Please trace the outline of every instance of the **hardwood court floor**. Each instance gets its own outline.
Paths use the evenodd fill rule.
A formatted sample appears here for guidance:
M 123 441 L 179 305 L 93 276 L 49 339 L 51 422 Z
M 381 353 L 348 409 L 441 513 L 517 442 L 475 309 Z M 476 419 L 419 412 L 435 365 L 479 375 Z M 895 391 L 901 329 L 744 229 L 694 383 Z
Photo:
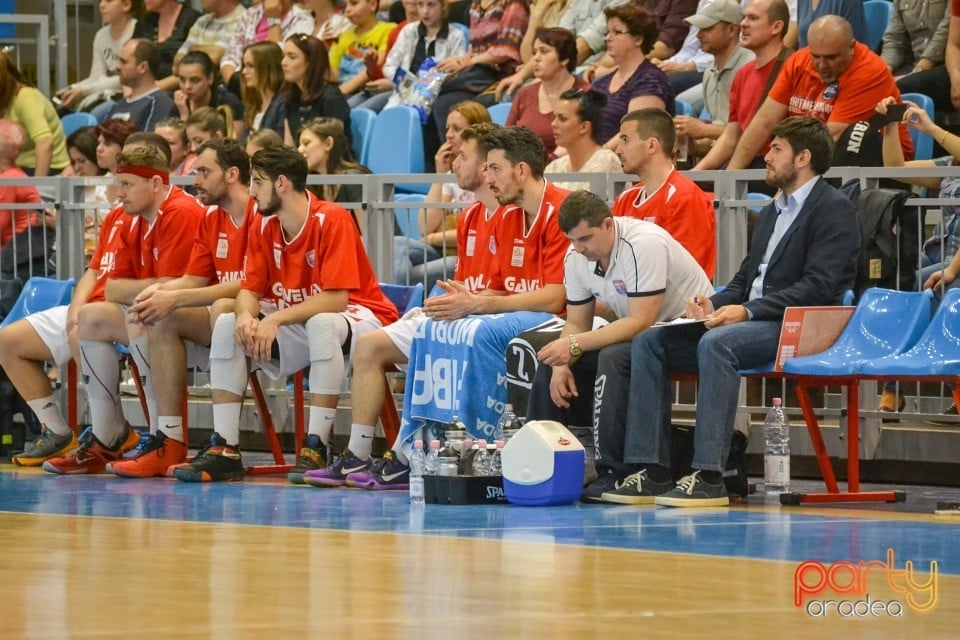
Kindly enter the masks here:
M 106 477 L 60 477 L 0 465 L 0 638 L 417 638 L 883 638 L 955 638 L 960 617 L 960 520 L 871 508 L 782 510 L 760 503 L 718 510 L 679 510 L 609 506 L 537 508 L 494 506 L 411 508 L 403 495 L 288 486 L 273 479 L 195 486 L 167 480 L 128 481 Z M 939 563 L 937 603 L 928 614 L 904 606 L 903 618 L 873 617 L 851 621 L 834 611 L 822 620 L 793 605 L 795 569 L 807 558 L 825 562 L 885 560 L 888 547 L 894 550 L 898 570 L 911 560 L 920 579 L 926 577 L 931 559 Z M 890 590 L 880 570 L 865 581 L 872 601 L 906 598 Z M 858 601 L 864 597 L 829 593 L 817 598 Z

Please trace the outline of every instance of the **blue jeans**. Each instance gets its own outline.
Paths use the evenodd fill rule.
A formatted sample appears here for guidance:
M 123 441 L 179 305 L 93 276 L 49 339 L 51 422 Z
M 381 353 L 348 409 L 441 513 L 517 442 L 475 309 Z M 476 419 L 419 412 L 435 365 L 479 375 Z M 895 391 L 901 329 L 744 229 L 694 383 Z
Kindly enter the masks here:
M 780 321 L 749 321 L 706 330 L 702 324 L 648 329 L 633 340 L 631 355 L 631 377 L 627 411 L 624 462 L 670 466 L 672 386 L 669 379 L 670 373 L 699 373 L 693 467 L 701 470 L 724 471 L 739 398 L 740 370 L 763 366 L 774 360 L 780 335 Z

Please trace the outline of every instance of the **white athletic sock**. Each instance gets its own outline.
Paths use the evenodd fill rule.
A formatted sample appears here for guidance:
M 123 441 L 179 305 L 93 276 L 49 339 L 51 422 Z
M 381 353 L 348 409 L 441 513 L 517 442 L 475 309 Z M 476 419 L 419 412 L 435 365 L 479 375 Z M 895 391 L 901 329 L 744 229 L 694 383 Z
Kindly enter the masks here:
M 333 428 L 336 415 L 336 409 L 323 407 L 309 406 L 308 435 L 318 435 L 324 445 L 329 444 Z
M 118 359 L 116 350 L 113 344 L 99 341 L 80 341 L 80 348 L 83 377 L 87 395 L 94 435 L 106 446 L 112 447 L 124 431 L 125 423 L 121 409 L 118 389 L 119 379 Z
M 236 402 L 213 404 L 214 430 L 231 446 L 238 446 L 239 442 L 240 427 L 239 423 L 241 414 L 242 403 Z
M 149 415 L 149 429 L 151 434 L 156 434 L 159 423 L 158 409 L 156 395 L 154 390 L 152 372 L 149 361 L 148 336 L 144 335 L 130 339 L 130 351 L 139 372 L 145 400 Z
M 56 435 L 66 435 L 70 433 L 70 428 L 67 424 L 62 416 L 58 403 L 54 395 L 51 395 L 46 397 L 28 401 L 27 403 L 36 415 L 38 420 L 49 430 Z
M 159 416 L 158 421 L 158 430 L 163 433 L 167 437 L 177 441 L 183 443 L 184 439 L 181 416 Z
M 375 427 L 366 425 L 352 424 L 351 433 L 348 448 L 353 454 L 362 460 L 366 460 L 370 458 Z

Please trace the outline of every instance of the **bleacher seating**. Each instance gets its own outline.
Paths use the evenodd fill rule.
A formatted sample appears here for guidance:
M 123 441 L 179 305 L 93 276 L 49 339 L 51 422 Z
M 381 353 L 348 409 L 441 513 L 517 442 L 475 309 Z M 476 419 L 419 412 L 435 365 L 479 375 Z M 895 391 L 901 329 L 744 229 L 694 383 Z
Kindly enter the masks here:
M 64 131 L 64 135 L 68 137 L 78 129 L 87 126 L 97 126 L 97 121 L 96 117 L 89 113 L 79 112 L 75 112 L 67 115 L 60 119 Z
M 865 44 L 872 50 L 877 51 L 879 49 L 883 35 L 890 21 L 892 14 L 892 3 L 887 0 L 867 0 L 863 4 L 866 31 L 867 31 Z
M 366 166 L 368 162 L 374 127 L 377 118 L 377 114 L 373 110 L 362 108 L 353 108 L 350 113 L 352 145 L 355 158 L 360 164 Z
M 390 174 L 422 174 L 425 168 L 423 138 L 419 114 L 414 108 L 407 106 L 398 106 L 385 109 L 377 117 L 371 138 L 377 142 L 369 150 L 367 166 L 373 173 Z M 397 191 L 408 193 L 427 193 L 428 185 L 409 183 L 397 186 Z
M 490 107 L 488 110 L 493 122 L 501 126 L 505 126 L 512 104 L 510 103 L 500 103 Z

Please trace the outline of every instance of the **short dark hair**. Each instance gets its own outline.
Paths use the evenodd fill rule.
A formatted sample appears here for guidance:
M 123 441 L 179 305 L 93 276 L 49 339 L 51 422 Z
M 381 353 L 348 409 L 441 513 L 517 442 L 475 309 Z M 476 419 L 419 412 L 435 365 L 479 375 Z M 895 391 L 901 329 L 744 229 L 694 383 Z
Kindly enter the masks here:
M 135 65 L 147 61 L 150 72 L 155 78 L 159 78 L 161 60 L 158 45 L 151 40 L 143 39 L 136 39 L 133 53 Z
M 577 115 L 581 122 L 588 122 L 591 126 L 591 138 L 599 144 L 607 142 L 599 139 L 603 114 L 603 110 L 607 103 L 607 94 L 592 90 L 570 89 L 560 94 L 560 100 L 569 100 L 577 102 Z
M 599 228 L 605 219 L 612 217 L 612 211 L 606 202 L 599 196 L 589 191 L 583 190 L 577 190 L 569 194 L 562 203 L 558 212 L 558 224 L 562 232 L 566 234 L 579 225 L 582 221 L 586 221 L 589 227 Z
M 106 142 L 122 146 L 130 135 L 140 131 L 139 127 L 135 122 L 118 118 L 109 119 L 97 126 L 97 131 L 98 135 L 103 137 Z
M 250 184 L 250 160 L 245 151 L 238 141 L 231 139 L 215 139 L 202 143 L 198 150 L 198 155 L 208 149 L 212 149 L 217 157 L 217 163 L 223 171 L 235 166 L 239 172 L 239 181 L 246 186 Z
M 771 134 L 771 140 L 775 137 L 780 137 L 789 143 L 795 156 L 805 149 L 811 152 L 811 167 L 816 174 L 821 175 L 830 169 L 832 163 L 834 148 L 834 140 L 826 126 L 817 119 L 807 116 L 787 118 L 775 126 Z
M 672 157 L 676 141 L 676 134 L 672 117 L 662 109 L 649 107 L 636 110 L 628 113 L 621 119 L 621 123 L 632 122 L 636 123 L 638 134 L 641 139 L 656 138 L 659 142 L 666 157 Z
M 514 126 L 497 129 L 485 135 L 480 138 L 481 152 L 485 155 L 496 149 L 503 150 L 506 158 L 509 162 L 515 165 L 522 162 L 528 165 L 534 178 L 538 179 L 542 178 L 546 164 L 546 152 L 542 139 L 530 129 L 522 126 Z
M 555 49 L 561 62 L 566 61 L 565 65 L 568 71 L 572 74 L 577 66 L 577 53 L 576 38 L 574 34 L 565 28 L 555 27 L 551 28 L 541 27 L 536 30 L 535 35 L 535 40 L 540 40 L 542 43 Z
M 475 139 L 479 141 L 483 136 L 500 128 L 498 124 L 490 122 L 479 122 L 468 127 L 461 131 L 461 141 L 464 142 Z
M 649 54 L 656 42 L 659 32 L 657 21 L 648 11 L 632 3 L 606 8 L 604 13 L 607 20 L 614 18 L 622 20 L 631 36 L 642 38 L 641 49 L 644 54 Z
M 264 148 L 256 152 L 251 159 L 250 164 L 251 173 L 257 172 L 266 176 L 274 183 L 282 175 L 289 179 L 295 190 L 303 193 L 306 189 L 306 182 L 308 171 L 306 159 L 297 151 L 287 146 L 277 146 Z
M 128 135 L 123 146 L 134 145 L 142 145 L 156 150 L 166 157 L 167 166 L 172 160 L 172 152 L 169 143 L 161 136 L 153 132 L 138 132 Z
M 767 17 L 769 25 L 780 20 L 784 25 L 779 35 L 780 41 L 785 38 L 790 22 L 790 15 L 788 6 L 784 0 L 772 0 L 767 8 Z

